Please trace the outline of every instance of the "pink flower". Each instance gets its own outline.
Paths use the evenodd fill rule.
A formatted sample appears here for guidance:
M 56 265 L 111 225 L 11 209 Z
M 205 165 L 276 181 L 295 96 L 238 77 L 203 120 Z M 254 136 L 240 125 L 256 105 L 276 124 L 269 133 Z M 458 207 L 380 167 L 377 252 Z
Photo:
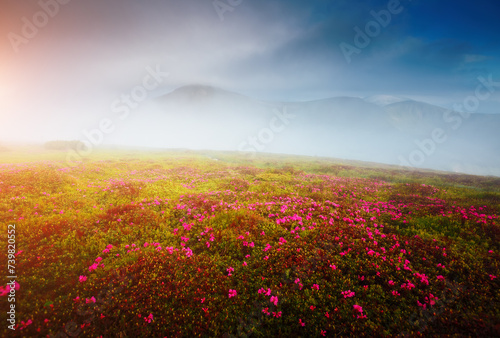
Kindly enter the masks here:
M 86 281 L 87 279 L 87 277 L 82 275 L 80 275 L 79 278 L 79 282 L 81 283 Z
M 8 294 L 9 293 L 8 288 L 8 287 L 6 288 L 2 286 L 1 288 L 0 286 L 0 296 L 4 296 Z
M 337 268 L 335 265 L 331 264 L 330 267 L 334 270 L 338 269 Z
M 353 305 L 353 308 L 360 313 L 364 312 L 363 311 L 362 307 L 358 305 Z
M 95 263 L 90 266 L 89 265 L 89 269 L 88 267 L 89 271 L 96 270 L 98 266 L 98 263 Z
M 317 284 L 312 284 L 314 285 L 310 288 L 317 290 L 319 290 L 319 285 Z
M 151 312 L 148 317 L 144 317 L 145 322 L 150 323 L 151 323 L 152 319 L 153 321 L 153 316 Z
M 32 324 L 32 320 L 30 318 L 25 324 L 22 320 L 21 322 L 24 326 L 24 328 L 27 327 L 27 326 Z
M 299 324 L 304 327 L 305 326 L 305 322 L 301 322 L 303 321 L 300 319 L 299 320 Z
M 278 297 L 276 296 L 271 296 L 270 302 L 273 303 L 276 307 L 278 302 Z
M 429 297 L 426 297 L 426 300 L 428 300 L 430 305 L 433 306 L 435 304 L 435 300 L 438 300 L 437 296 L 436 298 L 432 293 L 429 293 Z
M 343 291 L 341 292 L 344 297 L 345 298 L 349 298 L 355 296 L 355 292 L 350 291 L 352 290 L 346 290 L 348 291 Z
M 229 298 L 236 297 L 237 295 L 237 291 L 235 290 L 230 289 L 229 292 Z

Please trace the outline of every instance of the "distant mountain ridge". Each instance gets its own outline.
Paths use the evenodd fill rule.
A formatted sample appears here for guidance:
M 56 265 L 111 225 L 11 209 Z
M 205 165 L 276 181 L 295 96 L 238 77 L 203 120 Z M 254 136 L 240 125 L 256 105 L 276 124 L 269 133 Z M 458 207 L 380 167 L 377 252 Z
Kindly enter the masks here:
M 154 143 L 165 147 L 182 147 L 200 149 L 255 151 L 324 156 L 378 162 L 485 175 L 500 175 L 500 115 L 473 114 L 469 116 L 427 103 L 389 95 L 381 95 L 364 98 L 348 97 L 337 97 L 301 102 L 270 102 L 258 100 L 241 94 L 207 85 L 187 85 L 155 99 L 153 112 L 144 112 L 145 119 L 138 118 L 131 127 L 143 131 L 141 141 L 148 144 Z
M 406 101 L 409 101 L 410 99 L 395 96 L 387 95 L 377 95 L 373 96 L 370 96 L 363 99 L 366 101 L 381 106 L 386 106 L 390 104 Z
M 218 97 L 230 98 L 231 97 L 244 97 L 244 95 L 214 87 L 207 85 L 188 85 L 186 86 L 182 86 L 163 96 L 163 98 L 168 98 L 168 100 L 172 100 L 188 102 L 194 103 L 200 101 L 213 99 L 217 96 Z

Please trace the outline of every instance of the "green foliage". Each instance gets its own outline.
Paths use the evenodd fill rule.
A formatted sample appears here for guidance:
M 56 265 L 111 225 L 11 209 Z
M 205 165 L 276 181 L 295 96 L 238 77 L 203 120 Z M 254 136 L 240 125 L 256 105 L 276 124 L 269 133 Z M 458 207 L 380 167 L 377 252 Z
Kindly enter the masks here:
M 141 154 L 100 153 L 75 167 L 67 168 L 60 162 L 6 164 L 0 165 L 0 216 L 4 223 L 16 224 L 18 282 L 22 285 L 16 302 L 23 305 L 17 319 L 19 332 L 26 336 L 58 335 L 143 337 L 150 336 L 262 336 L 395 336 L 399 334 L 495 336 L 499 334 L 500 302 L 500 229 L 498 223 L 499 179 L 421 172 L 398 171 L 391 167 L 369 167 L 312 158 L 272 158 L 264 156 L 250 160 L 236 154 L 208 153 L 216 162 L 199 153 L 182 152 Z M 8 304 L 4 295 L 0 300 L 0 308 L 7 308 Z M 5 250 L 0 255 L 7 260 Z

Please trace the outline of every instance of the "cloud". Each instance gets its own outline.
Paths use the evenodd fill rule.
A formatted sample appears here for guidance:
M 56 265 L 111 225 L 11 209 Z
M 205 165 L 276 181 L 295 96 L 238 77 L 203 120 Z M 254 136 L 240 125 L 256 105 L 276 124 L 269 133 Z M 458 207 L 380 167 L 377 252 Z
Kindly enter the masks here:
M 5 127 L 17 120 L 16 125 L 22 126 L 21 120 L 47 121 L 47 125 L 65 124 L 60 129 L 76 130 L 109 113 L 111 102 L 120 94 L 128 91 L 140 82 L 147 66 L 159 65 L 171 75 L 163 83 L 165 92 L 190 83 L 210 84 L 268 100 L 295 100 L 316 99 L 348 93 L 357 96 L 378 94 L 413 95 L 449 95 L 449 91 L 465 91 L 479 74 L 500 72 L 497 60 L 499 49 L 494 28 L 499 27 L 491 4 L 482 6 L 462 1 L 431 3 L 401 1 L 406 10 L 391 19 L 391 23 L 348 65 L 339 48 L 339 42 L 353 42 L 355 26 L 362 27 L 373 18 L 369 12 L 386 9 L 388 1 L 357 1 L 339 0 L 291 1 L 245 0 L 231 11 L 226 11 L 222 22 L 211 1 L 199 0 L 100 1 L 96 0 L 73 1 L 61 7 L 59 13 L 15 54 L 7 38 L 0 39 L 0 120 Z M 37 1 L 22 2 L 7 0 L 5 9 L 0 15 L 0 34 L 5 37 L 10 32 L 21 33 L 23 17 L 31 18 L 40 8 Z M 11 134 L 12 127 L 0 130 L 3 135 Z

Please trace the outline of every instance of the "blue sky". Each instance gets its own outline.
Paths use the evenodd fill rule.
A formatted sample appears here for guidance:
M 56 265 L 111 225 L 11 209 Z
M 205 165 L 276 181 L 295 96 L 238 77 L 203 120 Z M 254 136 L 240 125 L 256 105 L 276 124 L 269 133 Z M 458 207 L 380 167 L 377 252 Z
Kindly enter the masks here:
M 225 0 L 215 3 L 229 10 L 219 14 L 212 0 L 107 0 L 59 0 L 57 12 L 38 28 L 33 37 L 23 38 L 24 17 L 31 22 L 42 9 L 41 3 L 48 4 L 57 0 L 25 1 L 5 0 L 0 18 L 0 115 L 0 124 L 14 126 L 33 120 L 32 134 L 43 121 L 57 121 L 68 136 L 110 109 L 109 104 L 116 96 L 140 83 L 147 67 L 160 67 L 169 74 L 159 92 L 167 92 L 179 86 L 194 83 L 208 84 L 267 100 L 310 100 L 342 95 L 365 97 L 380 94 L 403 96 L 448 106 L 474 93 L 480 75 L 500 82 L 500 45 L 498 37 L 500 30 L 500 1 L 427 0 L 378 1 L 317 0 L 313 1 Z M 387 11 L 390 5 L 398 9 L 397 14 L 391 14 L 389 23 L 373 33 L 369 43 L 347 61 L 340 47 L 342 43 L 355 46 L 356 27 L 366 33 L 366 25 L 375 20 L 371 12 Z M 478 112 L 500 114 L 500 86 L 488 100 L 481 103 Z

